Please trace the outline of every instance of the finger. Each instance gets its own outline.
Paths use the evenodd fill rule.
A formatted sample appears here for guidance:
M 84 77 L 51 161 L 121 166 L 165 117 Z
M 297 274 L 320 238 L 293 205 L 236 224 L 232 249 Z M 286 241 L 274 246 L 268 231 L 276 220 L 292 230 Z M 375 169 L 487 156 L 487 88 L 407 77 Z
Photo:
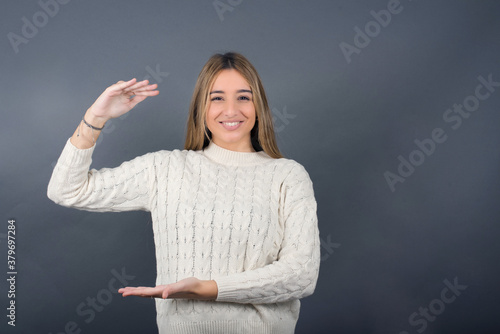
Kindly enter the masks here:
M 132 98 L 131 98 L 129 103 L 131 107 L 132 108 L 133 108 L 139 103 L 145 100 L 148 96 L 136 95 Z
M 149 91 L 149 90 L 147 91 L 134 91 L 127 94 L 127 95 L 134 96 L 143 96 L 147 97 L 150 96 L 155 96 L 159 94 L 159 91 L 157 90 Z
M 125 82 L 126 81 L 119 81 L 115 84 L 109 87 L 110 90 L 113 91 L 121 91 L 135 84 L 136 82 L 136 78 L 134 78 L 130 80 Z
M 142 296 L 148 293 L 147 292 L 144 288 L 127 288 L 122 292 L 122 296 L 124 297 L 133 295 L 138 296 Z
M 168 299 L 167 298 L 172 296 L 179 292 L 179 289 L 175 288 L 177 287 L 172 287 L 176 284 L 174 283 L 169 285 L 168 285 L 164 288 L 162 292 L 162 296 L 160 296 L 164 299 Z
M 162 298 L 165 299 L 176 294 L 181 293 L 190 293 L 189 289 L 184 280 L 181 280 L 181 281 L 167 285 L 164 288 L 162 294 Z
M 143 101 L 147 98 L 151 96 L 155 96 L 159 94 L 159 91 L 151 91 L 149 92 L 141 92 L 137 93 L 131 97 L 129 103 L 131 107 L 132 108 L 133 108 L 139 103 Z
M 156 90 L 158 86 L 157 84 L 153 84 L 145 86 L 134 88 L 135 87 L 128 88 L 125 90 L 123 91 L 126 92 L 132 92 L 132 91 L 137 93 L 138 92 L 145 91 L 149 91 Z
M 150 86 L 142 88 L 136 89 L 124 92 L 124 94 L 128 96 L 129 98 L 135 95 L 139 95 L 154 96 L 159 94 L 159 91 L 155 89 L 157 87 L 148 87 Z
M 142 89 L 146 86 L 148 86 L 149 82 L 148 80 L 142 80 L 144 81 L 137 82 L 134 84 L 128 86 L 120 90 L 123 92 L 128 92 L 130 91 Z
M 131 287 L 133 286 L 128 286 L 120 289 L 125 289 L 127 290 L 141 288 L 147 288 L 143 286 Z
M 130 287 L 132 288 L 125 288 L 122 294 L 123 297 L 132 296 L 137 296 L 145 298 L 158 297 L 162 296 L 161 295 L 162 287 L 140 287 L 134 288 Z

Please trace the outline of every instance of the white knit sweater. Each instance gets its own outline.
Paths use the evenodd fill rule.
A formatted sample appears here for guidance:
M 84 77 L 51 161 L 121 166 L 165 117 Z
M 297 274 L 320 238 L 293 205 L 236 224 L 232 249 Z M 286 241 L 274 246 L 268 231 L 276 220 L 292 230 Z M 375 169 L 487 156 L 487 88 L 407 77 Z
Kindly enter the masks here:
M 293 333 L 299 315 L 300 299 L 313 293 L 318 277 L 320 261 L 320 247 L 315 200 L 311 181 L 304 167 L 291 159 L 273 159 L 263 152 L 246 153 L 227 150 L 211 142 L 204 150 L 196 151 L 178 150 L 149 153 L 111 169 L 89 170 L 94 147 L 87 149 L 78 149 L 68 140 L 53 172 L 48 188 L 48 197 L 60 205 L 91 211 L 112 211 L 145 210 L 151 212 L 157 263 L 157 285 L 172 283 L 191 276 L 204 280 L 216 280 L 219 294 L 214 302 L 184 299 L 156 299 L 157 322 L 160 333 Z

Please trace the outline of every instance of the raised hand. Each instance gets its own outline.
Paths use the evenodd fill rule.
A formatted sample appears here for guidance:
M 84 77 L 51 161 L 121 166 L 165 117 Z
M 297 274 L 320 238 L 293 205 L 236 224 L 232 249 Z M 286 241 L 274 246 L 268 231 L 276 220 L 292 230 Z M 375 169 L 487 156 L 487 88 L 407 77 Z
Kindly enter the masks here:
M 91 147 L 95 144 L 100 134 L 99 129 L 103 128 L 105 124 L 108 120 L 122 116 L 148 97 L 158 95 L 157 84 L 149 84 L 148 80 L 137 82 L 135 78 L 128 81 L 120 81 L 110 86 L 102 93 L 88 110 L 84 116 L 84 122 L 82 120 L 71 138 L 72 144 L 80 149 L 86 149 Z M 83 125 L 86 121 L 90 126 L 86 124 Z
M 110 119 L 119 117 L 126 113 L 136 106 L 140 102 L 144 101 L 148 97 L 158 95 L 157 84 L 149 84 L 148 80 L 139 81 L 138 83 L 135 78 L 128 81 L 120 81 L 106 89 L 88 110 L 89 116 L 99 123 L 104 123 Z

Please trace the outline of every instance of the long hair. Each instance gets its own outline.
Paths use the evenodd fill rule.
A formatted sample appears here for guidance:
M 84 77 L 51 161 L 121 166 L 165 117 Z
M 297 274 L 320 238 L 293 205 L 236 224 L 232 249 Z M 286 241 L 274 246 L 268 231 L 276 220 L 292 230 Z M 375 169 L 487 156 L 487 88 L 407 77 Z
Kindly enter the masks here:
M 206 115 L 210 101 L 210 90 L 219 73 L 223 70 L 228 69 L 234 69 L 246 79 L 252 91 L 253 99 L 256 115 L 256 121 L 254 126 L 250 133 L 252 145 L 255 151 L 263 151 L 273 158 L 281 158 L 283 157 L 277 146 L 274 130 L 272 115 L 268 104 L 267 99 L 261 80 L 256 70 L 250 62 L 243 55 L 233 52 L 229 52 L 224 54 L 215 54 L 209 59 L 202 69 L 198 77 L 190 104 L 185 145 L 183 149 L 190 150 L 200 150 L 205 148 L 210 142 L 212 134 L 206 125 Z

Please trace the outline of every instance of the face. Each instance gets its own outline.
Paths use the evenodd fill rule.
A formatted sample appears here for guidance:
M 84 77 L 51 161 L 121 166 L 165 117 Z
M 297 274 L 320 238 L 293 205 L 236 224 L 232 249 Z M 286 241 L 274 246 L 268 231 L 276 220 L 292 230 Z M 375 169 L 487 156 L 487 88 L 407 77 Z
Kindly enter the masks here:
M 210 100 L 206 116 L 207 127 L 212 132 L 212 141 L 219 146 L 229 150 L 245 152 L 252 152 L 254 150 L 251 144 L 250 133 L 256 122 L 256 116 L 251 89 L 247 81 L 234 69 L 222 70 L 218 75 L 210 91 Z

